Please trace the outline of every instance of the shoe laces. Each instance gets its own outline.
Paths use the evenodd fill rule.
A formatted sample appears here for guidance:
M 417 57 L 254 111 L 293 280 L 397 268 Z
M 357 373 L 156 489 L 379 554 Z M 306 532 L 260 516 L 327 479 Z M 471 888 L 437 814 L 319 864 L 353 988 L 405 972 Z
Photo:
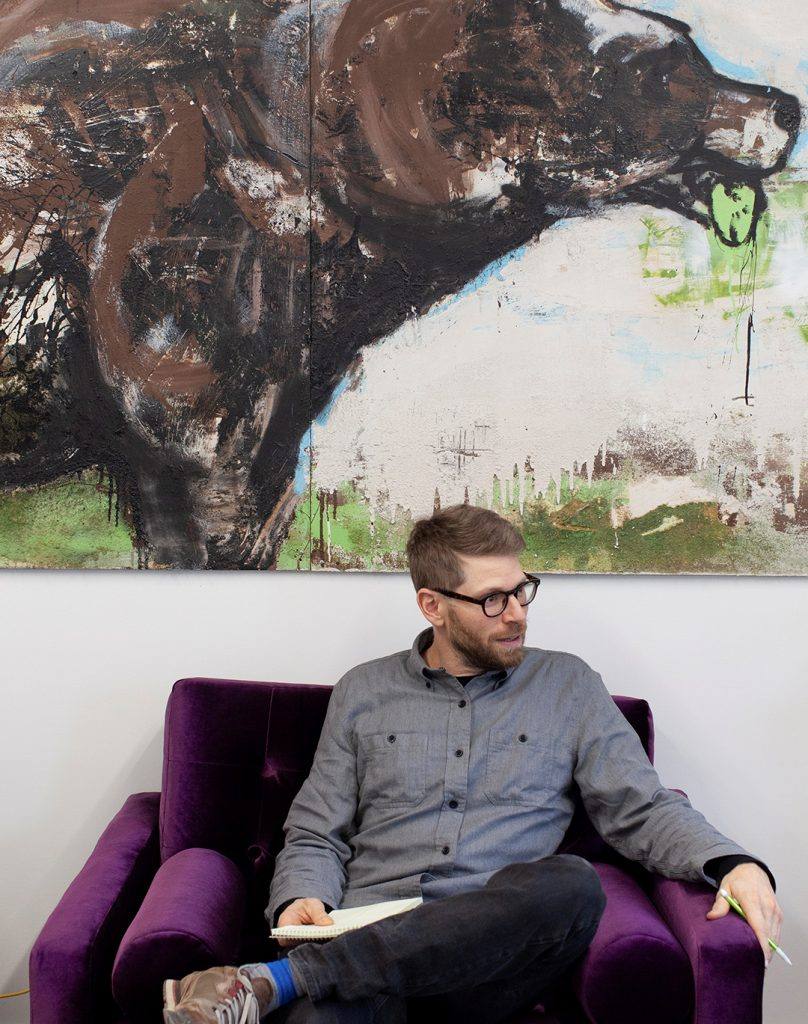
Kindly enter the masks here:
M 228 998 L 225 1003 L 216 1007 L 215 1012 L 217 1024 L 260 1024 L 258 1000 L 255 995 L 248 975 L 240 971 L 237 976 L 241 984 L 237 992 Z

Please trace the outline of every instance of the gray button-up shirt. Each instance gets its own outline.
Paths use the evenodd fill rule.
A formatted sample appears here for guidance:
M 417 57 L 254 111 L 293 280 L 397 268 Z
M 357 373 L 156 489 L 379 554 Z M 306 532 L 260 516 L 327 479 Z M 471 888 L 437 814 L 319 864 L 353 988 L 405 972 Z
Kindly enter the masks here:
M 555 853 L 570 823 L 574 807 L 570 785 L 576 781 L 590 819 L 603 838 L 621 854 L 666 877 L 715 882 L 702 869 L 709 858 L 748 852 L 712 827 L 685 797 L 664 787 L 634 731 L 615 704 L 599 674 L 574 654 L 527 647 L 518 667 L 481 673 L 464 685 L 444 670 L 428 668 L 421 654 L 433 640 L 431 626 L 418 634 L 411 648 L 350 669 L 334 686 L 310 773 L 293 800 L 284 824 L 285 844 L 277 858 L 266 915 L 271 923 L 280 904 L 298 897 L 317 897 L 330 907 L 352 907 L 420 894 L 424 900 L 482 887 L 492 873 L 507 863 L 535 860 Z

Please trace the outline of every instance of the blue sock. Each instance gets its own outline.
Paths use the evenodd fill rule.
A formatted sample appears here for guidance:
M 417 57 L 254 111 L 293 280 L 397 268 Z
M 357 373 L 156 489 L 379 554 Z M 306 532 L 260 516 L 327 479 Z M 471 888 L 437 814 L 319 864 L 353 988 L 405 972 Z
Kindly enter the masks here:
M 241 968 L 253 979 L 263 978 L 268 981 L 272 989 L 272 994 L 268 1003 L 264 1004 L 264 1000 L 260 999 L 262 1016 L 266 1013 L 270 1012 L 304 994 L 296 982 L 287 957 L 269 962 L 245 965 Z

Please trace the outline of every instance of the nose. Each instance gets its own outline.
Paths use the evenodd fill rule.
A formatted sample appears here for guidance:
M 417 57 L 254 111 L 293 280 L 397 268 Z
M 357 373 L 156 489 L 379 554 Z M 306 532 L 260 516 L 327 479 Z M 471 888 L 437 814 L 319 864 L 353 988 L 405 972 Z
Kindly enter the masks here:
M 520 604 L 515 595 L 511 594 L 501 616 L 503 620 L 523 622 L 526 618 L 527 612 L 527 607 Z
M 774 123 L 791 137 L 796 137 L 799 130 L 801 115 L 800 105 L 796 96 L 790 94 L 782 93 L 777 99 L 774 109 Z
M 772 88 L 753 90 L 738 83 L 726 83 L 718 89 L 710 114 L 705 124 L 704 148 L 757 174 L 771 174 L 783 166 L 795 143 L 800 120 L 800 105 L 794 96 Z

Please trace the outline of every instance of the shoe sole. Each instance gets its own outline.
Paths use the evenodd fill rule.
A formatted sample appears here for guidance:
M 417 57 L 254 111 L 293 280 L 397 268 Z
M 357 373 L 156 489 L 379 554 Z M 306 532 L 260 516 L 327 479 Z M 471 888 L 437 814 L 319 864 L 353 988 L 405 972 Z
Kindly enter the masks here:
M 163 994 L 164 1008 L 170 1010 L 175 1009 L 177 1005 L 179 984 L 176 980 L 168 979 L 163 982 Z
M 188 1019 L 186 1015 L 182 1010 L 178 1010 L 177 1006 L 180 996 L 180 985 L 178 981 L 173 979 L 169 979 L 163 982 L 163 999 L 164 1003 L 163 1016 L 163 1020 L 164 1024 L 186 1024 Z

